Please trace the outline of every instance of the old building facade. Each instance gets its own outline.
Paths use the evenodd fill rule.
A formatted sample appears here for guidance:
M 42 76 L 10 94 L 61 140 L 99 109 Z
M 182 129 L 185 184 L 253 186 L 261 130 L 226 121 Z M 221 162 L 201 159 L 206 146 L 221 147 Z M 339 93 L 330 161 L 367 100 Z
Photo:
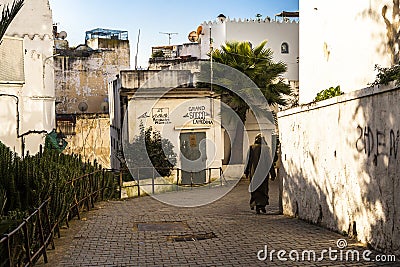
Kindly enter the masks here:
M 148 71 L 130 70 L 132 71 L 122 71 L 119 78 L 110 84 L 110 98 L 111 138 L 112 145 L 111 152 L 112 168 L 119 169 L 121 165 L 123 142 L 132 142 L 140 133 L 141 125 L 147 130 L 150 126 L 154 131 L 159 131 L 162 137 L 167 139 L 174 145 L 174 151 L 177 155 L 177 163 L 176 167 L 185 170 L 189 168 L 195 168 L 194 173 L 199 176 L 197 182 L 208 182 L 205 170 L 215 169 L 218 176 L 219 170 L 222 166 L 223 150 L 222 130 L 220 120 L 220 102 L 212 97 L 213 93 L 209 89 L 193 87 L 193 75 L 190 70 Z M 183 157 L 190 159 L 196 152 L 201 154 L 198 166 L 192 162 L 189 167 Z
M 95 160 L 105 167 L 110 167 L 110 148 L 108 82 L 116 77 L 119 71 L 130 67 L 130 51 L 128 33 L 124 31 L 101 29 L 96 29 L 86 32 L 85 43 L 76 47 L 69 47 L 65 40 L 57 40 L 55 59 L 55 74 L 57 129 L 64 134 L 68 143 L 66 153 L 78 153 L 86 160 Z
M 9 27 L 0 46 L 0 107 L 0 141 L 18 153 L 23 154 L 28 153 L 33 154 L 39 151 L 39 146 L 44 143 L 44 136 L 55 127 L 55 104 L 54 81 L 53 58 L 52 13 L 48 0 L 38 0 L 36 1 L 26 1 L 24 5 Z M 13 3 L 9 0 L 1 0 L 0 5 Z

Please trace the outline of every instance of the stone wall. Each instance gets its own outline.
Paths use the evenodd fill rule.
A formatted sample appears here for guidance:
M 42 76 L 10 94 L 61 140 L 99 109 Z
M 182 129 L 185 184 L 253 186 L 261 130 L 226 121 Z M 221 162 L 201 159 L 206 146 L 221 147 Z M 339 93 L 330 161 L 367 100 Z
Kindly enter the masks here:
M 92 162 L 95 160 L 105 168 L 110 168 L 110 129 L 110 120 L 106 114 L 102 115 L 83 115 L 77 116 L 75 129 L 76 133 L 75 135 L 68 135 L 65 140 L 69 143 L 64 152 L 71 155 L 72 153 L 81 155 L 84 161 L 88 160 Z
M 282 148 L 282 161 L 280 172 L 283 179 L 283 209 L 285 214 L 294 216 L 355 237 L 363 242 L 371 244 L 374 248 L 400 255 L 400 173 L 400 155 L 398 150 L 400 143 L 400 89 L 382 88 L 372 87 L 314 104 L 311 104 L 279 113 L 279 129 Z

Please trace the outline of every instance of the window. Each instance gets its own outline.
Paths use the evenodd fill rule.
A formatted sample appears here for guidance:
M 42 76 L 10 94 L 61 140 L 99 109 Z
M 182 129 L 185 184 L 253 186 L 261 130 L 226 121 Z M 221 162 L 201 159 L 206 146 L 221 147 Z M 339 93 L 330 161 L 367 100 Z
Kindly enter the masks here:
M 23 39 L 10 37 L 4 37 L 0 45 L 0 83 L 4 82 L 7 83 L 24 83 L 24 58 Z
M 76 123 L 76 117 L 71 115 L 67 115 L 63 116 L 61 115 L 56 118 L 57 132 L 66 135 L 76 135 L 76 129 L 75 131 Z
M 284 41 L 281 45 L 281 53 L 284 54 L 288 54 L 289 52 L 289 45 L 285 42 Z

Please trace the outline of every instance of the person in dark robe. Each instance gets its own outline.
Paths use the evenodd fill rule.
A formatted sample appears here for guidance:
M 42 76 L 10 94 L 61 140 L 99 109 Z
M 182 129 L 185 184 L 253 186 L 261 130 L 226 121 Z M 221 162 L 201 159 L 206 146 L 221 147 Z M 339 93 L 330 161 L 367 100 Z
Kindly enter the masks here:
M 271 152 L 264 138 L 261 134 L 258 134 L 255 139 L 255 144 L 250 146 L 248 154 L 248 160 L 246 165 L 245 172 L 246 178 L 249 178 L 250 180 L 249 190 L 251 194 L 250 202 L 250 206 L 252 210 L 256 207 L 256 213 L 260 215 L 260 212 L 266 213 L 266 205 L 269 205 L 269 201 L 268 190 L 269 192 L 268 183 L 269 178 L 271 175 L 271 180 L 275 180 L 276 176 L 275 170 L 273 165 Z

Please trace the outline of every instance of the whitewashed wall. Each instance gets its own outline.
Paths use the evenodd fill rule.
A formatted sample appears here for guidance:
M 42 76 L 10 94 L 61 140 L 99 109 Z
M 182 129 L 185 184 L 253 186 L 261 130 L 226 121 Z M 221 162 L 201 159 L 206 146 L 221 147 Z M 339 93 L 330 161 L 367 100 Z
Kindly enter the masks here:
M 322 0 L 301 0 L 299 5 L 301 17 L 300 30 L 300 67 L 299 71 L 300 77 L 300 103 L 309 103 L 314 99 L 317 93 L 332 86 L 340 85 L 343 92 L 348 92 L 363 88 L 375 80 L 374 65 L 378 64 L 386 67 L 391 65 L 390 55 L 387 45 L 386 27 L 382 14 L 382 8 L 386 3 L 388 7 L 387 19 L 392 20 L 391 8 L 393 5 L 391 0 L 352 1 L 340 0 L 336 1 Z
M 180 133 L 191 132 L 205 132 L 207 141 L 206 145 L 207 159 L 206 166 L 212 168 L 222 167 L 223 151 L 223 144 L 221 132 L 220 105 L 219 101 L 204 97 L 179 98 L 172 95 L 167 98 L 163 98 L 157 101 L 138 98 L 130 102 L 127 113 L 128 119 L 130 141 L 133 141 L 134 136 L 139 135 L 141 122 L 145 125 L 146 129 L 151 126 L 155 130 L 159 131 L 162 137 L 170 140 L 174 146 L 174 151 L 177 155 L 177 167 L 181 169 L 180 162 Z M 204 108 L 205 117 L 206 123 L 205 122 L 190 118 L 190 113 L 192 109 L 198 109 Z M 161 119 L 157 116 L 162 113 Z
M 329 100 L 279 113 L 279 130 L 282 147 L 282 163 L 280 171 L 283 179 L 283 208 L 285 214 L 298 217 L 350 235 L 357 233 L 357 238 L 363 242 L 370 243 L 373 247 L 392 253 L 400 254 L 400 147 L 400 90 L 387 88 L 370 88 L 354 92 Z
M 283 76 L 289 80 L 294 81 L 299 81 L 299 67 L 297 62 L 297 58 L 299 55 L 299 23 L 295 22 L 282 22 L 262 20 L 261 21 L 253 20 L 232 20 L 228 18 L 226 21 L 222 22 L 218 21 L 202 23 L 203 33 L 201 36 L 201 58 L 208 59 L 207 55 L 210 50 L 210 26 L 213 43 L 213 48 L 218 49 L 228 41 L 249 41 L 254 46 L 259 45 L 263 40 L 268 40 L 267 47 L 274 51 L 273 58 L 275 62 L 281 61 L 287 64 L 289 70 Z M 281 44 L 284 42 L 288 43 L 289 47 L 289 54 L 281 54 Z
M 55 126 L 55 107 L 54 86 L 53 53 L 52 26 L 52 13 L 49 5 L 48 0 L 38 0 L 34 1 L 26 1 L 23 7 L 7 30 L 6 35 L 15 38 L 19 38 L 23 41 L 24 65 L 24 83 L 0 83 L 0 94 L 5 94 L 14 95 L 19 98 L 18 112 L 19 110 L 19 124 L 16 120 L 17 106 L 15 98 L 6 96 L 0 96 L 0 140 L 12 149 L 19 153 L 22 153 L 22 138 L 18 138 L 17 133 L 17 126 L 19 125 L 19 136 L 29 131 L 43 131 L 50 132 Z M 25 152 L 36 153 L 40 144 L 44 143 L 44 134 L 30 134 L 24 137 L 25 147 Z M 0 0 L 1 5 L 13 2 L 10 0 Z

